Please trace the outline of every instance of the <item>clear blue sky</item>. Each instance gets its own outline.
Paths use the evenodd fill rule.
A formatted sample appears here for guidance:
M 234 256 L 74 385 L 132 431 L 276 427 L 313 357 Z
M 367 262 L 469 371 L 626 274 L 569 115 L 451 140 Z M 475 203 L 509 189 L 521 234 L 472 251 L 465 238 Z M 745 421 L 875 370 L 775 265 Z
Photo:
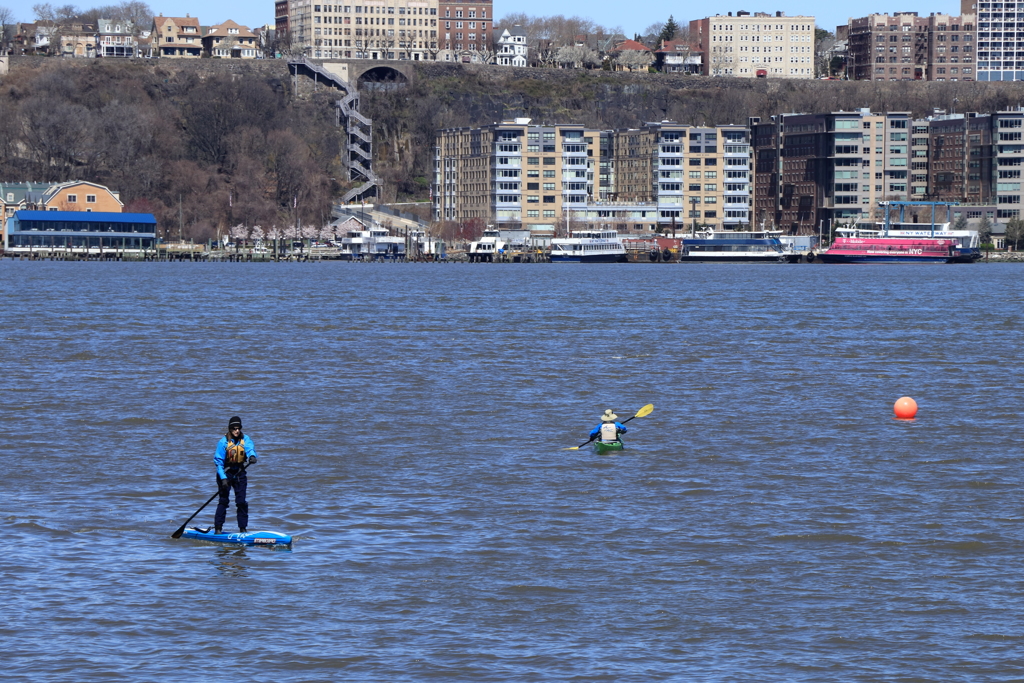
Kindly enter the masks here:
M 893 2 L 865 3 L 814 2 L 810 0 L 789 0 L 773 3 L 698 3 L 646 2 L 639 5 L 626 5 L 616 0 L 567 0 L 561 3 L 542 0 L 517 0 L 511 3 L 495 0 L 494 13 L 499 19 L 510 12 L 523 12 L 536 16 L 566 15 L 586 17 L 606 27 L 621 26 L 626 34 L 638 33 L 654 22 L 663 21 L 671 15 L 680 23 L 705 16 L 740 10 L 774 12 L 780 10 L 789 15 L 814 15 L 818 26 L 834 32 L 836 25 L 845 23 L 850 16 L 860 17 L 873 12 L 891 14 L 898 11 L 915 11 L 924 16 L 932 12 L 958 15 L 960 11 L 959 1 L 952 0 L 930 3 L 923 0 L 897 0 Z M 204 26 L 230 19 L 250 27 L 274 22 L 274 0 L 176 0 L 172 2 L 157 0 L 149 3 L 154 12 L 170 16 L 183 16 L 187 13 L 198 18 Z M 0 5 L 13 10 L 17 22 L 34 20 L 32 10 L 35 0 L 0 0 Z M 83 10 L 98 6 L 116 4 L 119 0 L 101 0 L 76 2 L 72 0 L 55 0 L 53 5 L 74 4 Z

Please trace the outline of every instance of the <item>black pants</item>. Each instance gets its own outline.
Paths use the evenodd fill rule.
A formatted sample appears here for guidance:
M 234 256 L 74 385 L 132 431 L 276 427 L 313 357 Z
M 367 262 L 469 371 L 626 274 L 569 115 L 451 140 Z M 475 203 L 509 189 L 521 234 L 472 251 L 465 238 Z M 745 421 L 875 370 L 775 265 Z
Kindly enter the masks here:
M 234 490 L 238 525 L 240 530 L 248 527 L 248 505 L 246 499 L 247 477 L 243 470 L 235 473 L 228 472 L 229 487 Z M 224 525 L 227 509 L 229 505 L 229 488 L 219 489 L 221 490 L 215 515 L 215 527 L 219 528 Z

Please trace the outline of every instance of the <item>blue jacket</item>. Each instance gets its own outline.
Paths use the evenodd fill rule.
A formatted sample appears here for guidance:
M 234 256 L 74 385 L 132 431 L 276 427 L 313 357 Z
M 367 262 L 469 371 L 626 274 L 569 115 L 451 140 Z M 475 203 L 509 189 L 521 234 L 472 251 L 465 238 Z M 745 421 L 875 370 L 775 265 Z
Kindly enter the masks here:
M 591 439 L 596 438 L 600 433 L 601 428 L 605 423 L 602 422 L 592 430 L 589 435 Z M 614 423 L 618 432 L 623 433 L 627 433 L 628 429 L 622 424 L 617 421 Z
M 214 462 L 216 466 L 218 478 L 223 479 L 227 478 L 224 468 L 228 438 L 225 436 L 219 440 L 214 457 Z M 243 433 L 245 451 L 247 458 L 251 458 L 257 455 L 252 439 L 249 435 Z

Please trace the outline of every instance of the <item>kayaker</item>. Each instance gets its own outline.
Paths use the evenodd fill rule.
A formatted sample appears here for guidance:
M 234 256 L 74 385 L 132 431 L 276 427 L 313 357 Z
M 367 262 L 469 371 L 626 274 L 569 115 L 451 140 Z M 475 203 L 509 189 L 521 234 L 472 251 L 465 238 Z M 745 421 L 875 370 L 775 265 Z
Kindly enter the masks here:
M 242 423 L 240 417 L 234 416 L 229 419 L 227 434 L 219 440 L 214 457 L 217 473 L 219 500 L 215 515 L 215 533 L 220 534 L 226 517 L 230 491 L 234 489 L 238 527 L 241 533 L 246 533 L 248 521 L 248 505 L 246 499 L 247 478 L 245 469 L 246 463 L 253 464 L 257 463 L 257 454 L 251 438 L 242 432 Z
M 596 438 L 603 443 L 612 443 L 620 441 L 619 436 L 621 434 L 627 433 L 628 429 L 621 423 L 617 421 L 618 417 L 611 409 L 607 409 L 601 417 L 601 423 L 592 430 L 589 435 L 592 440 Z

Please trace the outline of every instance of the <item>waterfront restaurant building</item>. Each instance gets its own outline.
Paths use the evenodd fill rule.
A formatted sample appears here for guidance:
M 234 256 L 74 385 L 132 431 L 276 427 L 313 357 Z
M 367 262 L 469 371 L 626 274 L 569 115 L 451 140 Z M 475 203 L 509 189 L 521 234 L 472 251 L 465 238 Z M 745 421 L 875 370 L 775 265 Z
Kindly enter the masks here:
M 43 251 L 59 249 L 85 253 L 110 253 L 122 251 L 137 251 L 154 250 L 156 246 L 156 218 L 151 214 L 66 211 L 38 211 L 22 210 L 14 213 L 7 223 L 7 229 L 4 239 L 4 249 L 8 254 L 35 251 Z

